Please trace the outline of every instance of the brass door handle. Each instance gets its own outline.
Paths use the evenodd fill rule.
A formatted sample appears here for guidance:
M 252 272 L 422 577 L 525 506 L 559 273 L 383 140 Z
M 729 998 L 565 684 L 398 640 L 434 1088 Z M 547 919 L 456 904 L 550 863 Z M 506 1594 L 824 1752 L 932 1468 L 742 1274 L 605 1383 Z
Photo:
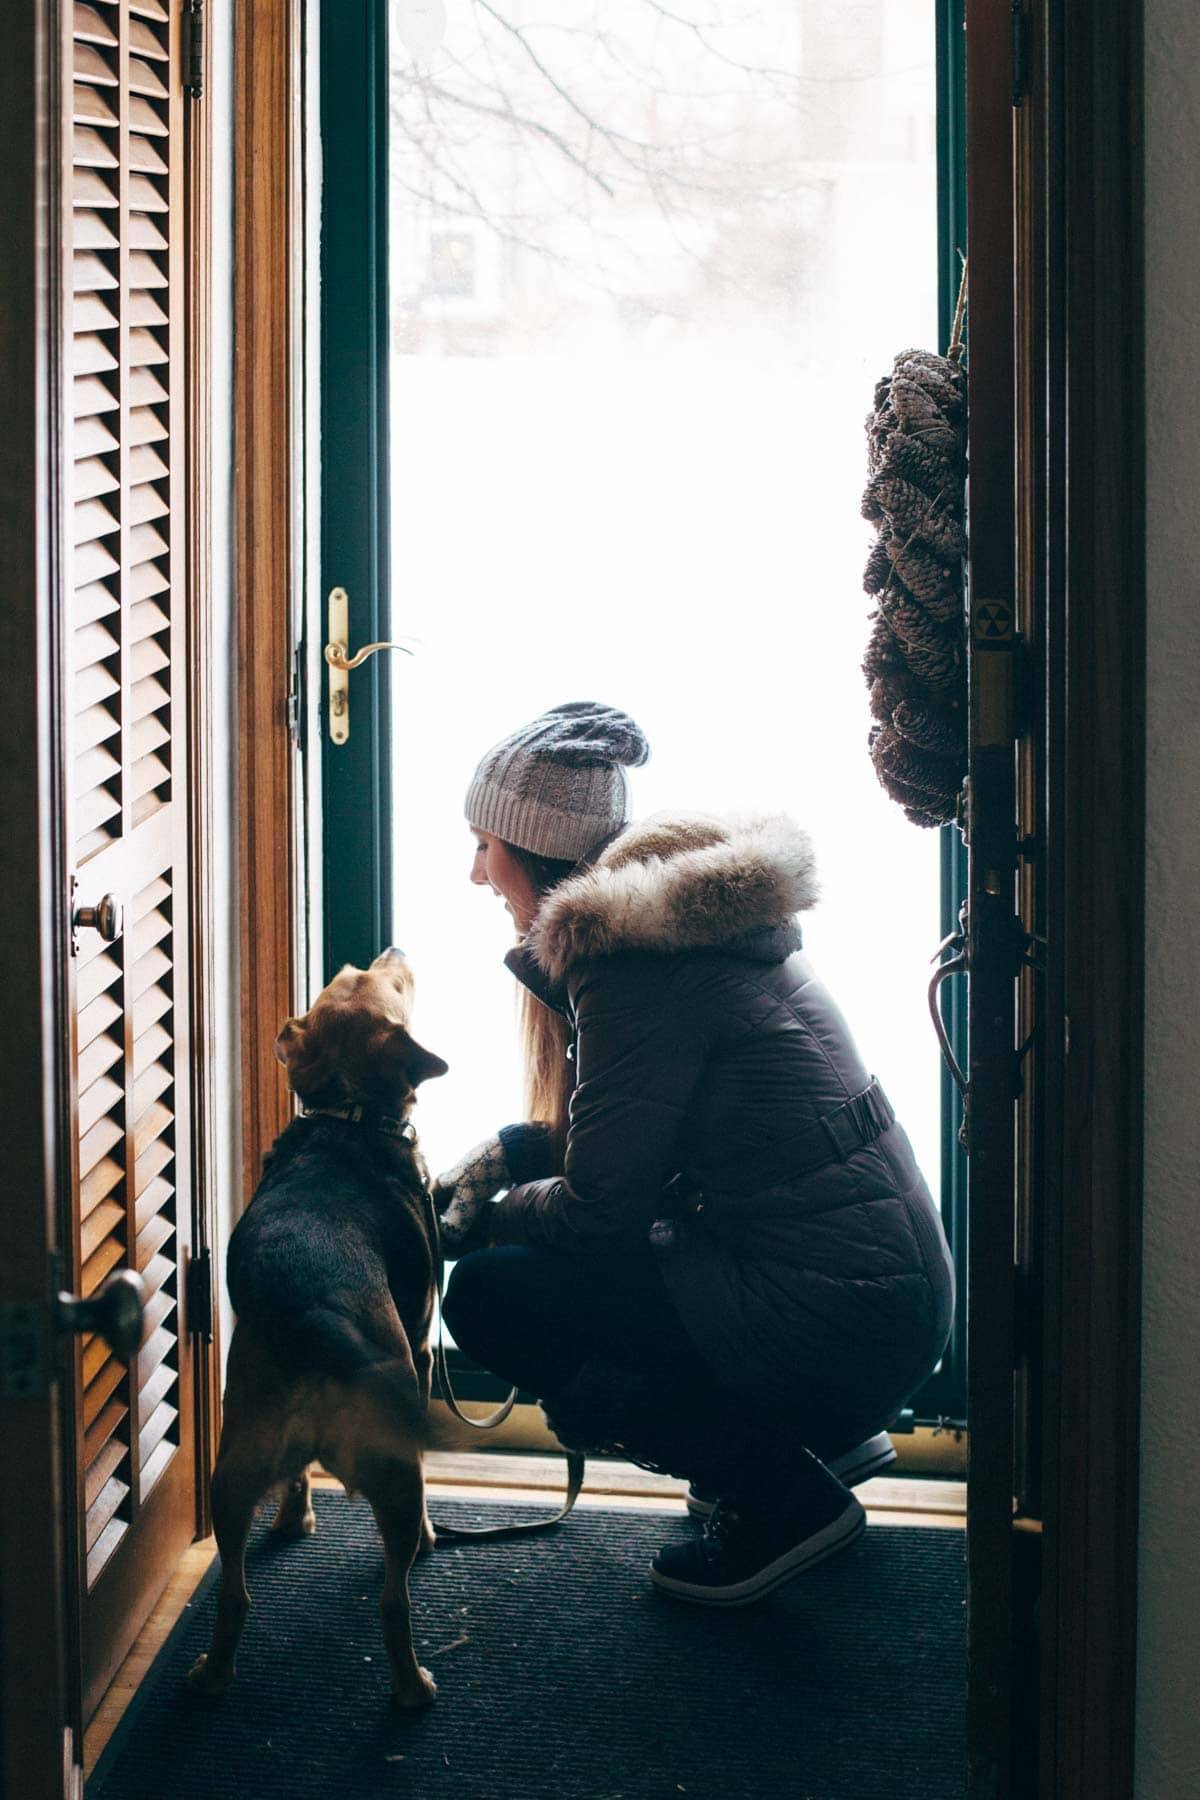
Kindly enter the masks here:
M 377 652 L 384 650 L 397 650 L 410 655 L 414 654 L 408 642 L 382 640 L 363 646 L 351 657 L 348 647 L 349 628 L 347 591 L 339 586 L 330 590 L 328 601 L 328 619 L 329 639 L 324 648 L 324 658 L 330 670 L 328 692 L 330 738 L 336 744 L 343 744 L 349 739 L 349 689 L 348 674 Z

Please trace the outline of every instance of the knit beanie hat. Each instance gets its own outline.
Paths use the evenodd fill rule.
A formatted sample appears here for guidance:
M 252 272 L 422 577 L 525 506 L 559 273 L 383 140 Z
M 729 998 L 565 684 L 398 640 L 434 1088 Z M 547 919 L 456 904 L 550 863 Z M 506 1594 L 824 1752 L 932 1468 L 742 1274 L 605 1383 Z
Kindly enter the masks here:
M 536 855 L 576 862 L 621 827 L 628 818 L 628 789 L 624 767 L 644 764 L 650 751 L 642 731 L 626 713 L 599 703 L 583 701 L 556 706 L 493 746 L 481 760 L 468 791 L 465 810 L 470 825 Z

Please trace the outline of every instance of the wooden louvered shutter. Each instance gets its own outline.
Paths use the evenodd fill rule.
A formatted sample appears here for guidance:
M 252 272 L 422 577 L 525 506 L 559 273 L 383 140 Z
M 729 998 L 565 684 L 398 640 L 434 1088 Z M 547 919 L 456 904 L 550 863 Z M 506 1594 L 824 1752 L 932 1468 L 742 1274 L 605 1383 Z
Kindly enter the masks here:
M 74 647 L 68 814 L 77 907 L 112 896 L 123 913 L 115 937 L 81 929 L 74 961 L 74 1093 L 77 1103 L 76 1290 L 91 1295 L 115 1267 L 134 1265 L 147 1283 L 148 1317 L 142 1350 L 127 1369 L 98 1337 L 82 1340 L 77 1363 L 80 1551 L 86 1696 L 97 1697 L 178 1553 L 193 1536 L 195 1467 L 191 1361 L 182 1312 L 191 1223 L 187 1090 L 188 1040 L 187 795 L 184 774 L 184 652 L 183 135 L 177 18 L 161 0 L 88 0 L 73 7 L 72 161 L 67 222 L 74 277 L 67 326 L 74 379 L 74 609 L 67 635 Z

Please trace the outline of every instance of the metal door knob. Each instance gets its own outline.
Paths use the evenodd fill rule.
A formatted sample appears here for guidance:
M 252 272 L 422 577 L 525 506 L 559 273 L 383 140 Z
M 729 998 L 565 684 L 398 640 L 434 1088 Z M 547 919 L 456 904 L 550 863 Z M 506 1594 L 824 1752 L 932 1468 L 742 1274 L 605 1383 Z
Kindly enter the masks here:
M 107 942 L 112 942 L 121 936 L 123 928 L 123 909 L 121 903 L 112 893 L 104 895 L 95 905 L 75 907 L 72 917 L 72 926 L 75 931 L 82 929 L 95 929 Z
M 60 1330 L 78 1332 L 98 1332 L 122 1361 L 128 1362 L 140 1347 L 144 1328 L 145 1284 L 136 1271 L 127 1268 L 111 1274 L 95 1297 L 85 1299 L 66 1292 L 58 1293 L 56 1305 L 56 1321 Z

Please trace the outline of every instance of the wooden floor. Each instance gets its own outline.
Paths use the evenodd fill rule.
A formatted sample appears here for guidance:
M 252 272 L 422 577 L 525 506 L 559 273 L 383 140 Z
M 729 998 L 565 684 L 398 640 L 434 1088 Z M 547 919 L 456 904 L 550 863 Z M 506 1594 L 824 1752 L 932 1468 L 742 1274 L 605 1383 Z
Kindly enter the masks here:
M 131 1698 L 216 1555 L 211 1536 L 194 1544 L 183 1556 L 158 1603 L 120 1669 L 85 1734 L 85 1777 L 90 1774 Z M 432 1512 L 439 1496 L 478 1497 L 486 1487 L 489 1499 L 544 1500 L 549 1511 L 562 1492 L 564 1466 L 561 1458 L 492 1452 L 481 1454 L 431 1451 L 425 1458 Z M 893 1525 L 920 1525 L 962 1530 L 965 1526 L 966 1488 L 962 1481 L 881 1476 L 861 1485 L 856 1491 L 872 1522 Z M 625 1463 L 589 1462 L 587 1485 L 577 1504 L 680 1514 L 686 1483 L 652 1474 Z M 335 1479 L 318 1475 L 314 1486 L 341 1488 Z

